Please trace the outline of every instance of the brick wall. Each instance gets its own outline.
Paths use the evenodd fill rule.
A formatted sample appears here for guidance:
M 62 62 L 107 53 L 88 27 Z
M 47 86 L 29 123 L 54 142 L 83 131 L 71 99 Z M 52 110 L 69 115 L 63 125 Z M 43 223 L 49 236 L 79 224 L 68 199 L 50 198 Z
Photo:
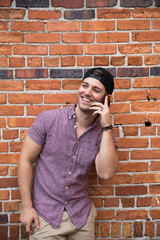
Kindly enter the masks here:
M 102 66 L 109 70 L 115 77 L 115 91 L 112 98 L 111 110 L 115 132 L 118 141 L 120 165 L 118 172 L 113 179 L 107 181 L 97 178 L 94 168 L 91 172 L 89 189 L 90 195 L 98 210 L 96 225 L 96 239 L 160 239 L 160 156 L 160 38 L 160 0 L 81 0 L 77 1 L 69 0 L 30 0 L 0 0 L 0 131 L 0 240 L 28 239 L 23 227 L 19 222 L 20 204 L 20 198 L 17 183 L 17 165 L 23 140 L 27 130 L 37 115 L 43 110 L 59 108 L 76 102 L 76 92 L 84 73 L 84 69 L 94 66 Z

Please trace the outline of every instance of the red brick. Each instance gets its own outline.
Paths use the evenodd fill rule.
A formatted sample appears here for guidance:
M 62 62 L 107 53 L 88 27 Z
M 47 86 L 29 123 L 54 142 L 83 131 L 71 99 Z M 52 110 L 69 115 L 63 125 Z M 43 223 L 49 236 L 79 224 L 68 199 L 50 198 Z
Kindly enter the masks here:
M 116 220 L 129 220 L 144 219 L 148 219 L 148 212 L 146 210 L 142 210 L 138 209 L 140 210 L 118 210 L 117 213 Z
M 63 33 L 61 34 L 62 42 L 69 43 L 90 43 L 94 42 L 94 34 L 92 33 Z
M 75 61 L 76 63 L 75 59 L 76 58 L 72 56 L 70 57 L 61 57 L 61 65 L 62 67 L 75 66 Z
M 138 91 L 133 91 L 121 92 L 123 91 L 119 92 L 115 92 L 114 95 L 114 101 L 118 102 L 127 101 L 132 101 L 143 100 L 147 100 L 147 90 L 142 90 Z
M 15 32 L 17 33 L 11 32 L 0 32 L 0 42 L 3 43 L 23 43 L 24 41 L 24 35 L 23 33 Z
M 10 7 L 12 2 L 12 0 L 1 0 L 0 5 L 0 7 Z
M 41 67 L 42 65 L 42 58 L 40 57 L 28 57 L 27 60 L 27 66 L 32 67 Z
M 123 130 L 124 136 L 137 136 L 138 134 L 138 127 L 134 127 L 136 126 L 132 127 L 133 126 L 130 127 L 126 127 L 128 126 L 124 127 L 123 126 Z
M 123 208 L 132 207 L 133 208 L 135 203 L 135 199 L 133 198 L 122 198 L 121 200 Z
M 15 200 L 16 199 L 20 199 L 20 191 L 18 190 L 12 190 L 11 193 L 11 199 Z
M 93 186 L 90 186 L 89 189 L 89 194 L 92 196 L 109 196 L 113 195 L 113 187 L 109 186 L 105 187 L 107 186 L 95 186 L 97 187 Z
M 51 3 L 52 7 L 56 7 L 69 8 L 83 8 L 84 6 L 84 4 L 83 0 L 76 1 L 68 0 L 63 1 L 65 0 L 51 0 Z
M 59 34 L 57 33 L 26 33 L 26 42 L 29 43 L 55 43 L 59 42 Z
M 22 106 L 17 106 L 11 105 L 13 106 L 0 106 L 0 115 L 5 116 L 19 116 L 24 114 L 24 107 Z
M 143 58 L 140 56 L 128 56 L 128 66 L 142 66 L 143 64 Z
M 51 44 L 50 49 L 50 54 L 53 55 L 79 55 L 83 53 L 83 49 L 82 45 L 56 45 L 52 46 Z
M 19 79 L 24 78 L 47 78 L 48 76 L 48 70 L 46 69 L 16 69 L 15 72 L 15 77 L 17 78 L 21 78 Z
M 159 8 L 137 8 L 135 9 L 134 9 L 132 14 L 133 18 L 160 18 L 160 15 Z
M 148 171 L 148 163 L 139 162 L 138 164 L 133 162 L 120 162 L 118 170 L 118 172 L 144 172 Z
M 0 94 L 0 104 L 5 104 L 6 102 L 6 94 Z
M 10 196 L 9 191 L 10 190 L 0 190 L 0 200 L 8 200 L 9 198 L 9 194 Z
M 137 200 L 137 207 L 150 207 L 151 203 L 151 198 L 149 197 L 138 197 Z
M 10 228 L 10 240 L 19 240 L 19 226 L 15 225 L 11 225 Z
M 150 211 L 150 215 L 152 219 L 160 219 L 160 210 L 158 209 L 153 209 L 151 210 Z
M 154 234 L 155 224 L 156 223 L 147 221 L 146 223 L 145 221 L 145 235 L 149 237 L 154 237 Z
M 15 81 L 5 80 L 1 80 L 0 83 L 0 87 L 1 91 L 23 91 L 24 87 L 24 83 L 21 81 L 17 81 L 13 80 Z
M 125 42 L 129 42 L 129 34 L 127 33 L 115 33 L 117 32 L 112 33 L 108 32 L 109 33 L 97 33 L 97 43 L 110 43 Z
M 149 43 L 142 43 L 138 44 L 134 43 L 136 44 L 122 44 L 124 45 L 120 44 L 118 45 L 118 49 L 121 54 L 138 54 L 151 53 L 151 44 Z
M 123 161 L 122 160 L 124 161 L 129 160 L 129 151 L 118 151 L 117 155 L 118 153 L 118 157 L 119 161 Z
M 84 56 L 78 56 L 77 59 L 77 66 L 92 66 L 92 57 Z
M 152 19 L 152 28 L 155 29 L 160 29 L 160 20 L 158 19 Z
M 27 106 L 26 108 L 27 112 L 27 116 L 37 116 L 40 112 L 48 110 L 58 109 L 60 107 L 57 105 L 36 105 L 34 106 Z
M 131 108 L 133 112 L 138 112 L 136 111 L 140 112 L 144 112 L 144 111 L 148 112 L 148 111 L 152 112 L 156 112 L 160 110 L 160 102 L 134 102 L 136 103 L 132 102 L 131 104 Z
M 22 142 L 10 142 L 10 152 L 21 152 L 22 144 Z
M 16 118 L 10 117 L 7 122 L 8 122 L 8 126 L 12 128 L 19 127 L 30 127 L 33 122 L 35 118 L 20 117 Z
M 19 223 L 20 222 L 19 218 L 20 220 L 20 214 L 18 213 L 11 213 L 10 216 L 10 222 L 13 223 Z
M 140 129 L 140 134 L 141 136 L 154 135 L 156 134 L 156 130 L 155 126 L 145 127 L 147 126 L 142 126 Z
M 49 67 L 58 67 L 59 65 L 59 57 L 45 57 L 44 60 L 44 66 Z
M 1 239 L 4 240 L 8 240 L 8 226 L 2 226 L 4 225 L 0 226 Z
M 8 175 L 8 166 L 2 166 L 4 165 L 0 166 L 0 176 L 4 176 Z
M 0 154 L 0 163 L 5 164 L 18 163 L 19 158 L 19 154 Z
M 110 231 L 110 223 L 108 222 L 101 222 L 100 225 L 101 232 L 101 236 L 102 238 L 109 237 Z
M 62 32 L 68 32 L 66 31 L 72 32 L 72 31 L 76 32 L 80 30 L 80 23 L 77 21 L 72 22 L 70 21 L 63 21 L 53 22 L 49 21 L 46 23 L 46 27 L 47 31 Z
M 97 218 L 95 219 L 100 220 L 105 220 L 114 219 L 114 210 L 98 210 L 97 213 Z
M 29 31 L 44 31 L 45 29 L 45 23 L 43 22 L 26 21 L 25 21 L 15 21 L 11 22 L 11 30 L 14 31 L 22 31 L 20 32 L 26 31 L 24 32 Z
M 7 58 L 5 57 L 1 57 L 0 60 L 0 66 L 3 67 L 7 67 L 8 65 Z
M 29 90 L 60 90 L 60 80 L 27 80 L 26 83 L 26 89 Z
M 132 238 L 132 223 L 128 222 L 123 222 L 123 236 L 125 239 L 128 238 Z
M 62 88 L 65 90 L 78 90 L 78 88 L 79 88 L 82 81 L 83 80 L 63 80 L 62 83 Z
M 156 44 L 155 44 L 154 48 L 154 52 L 159 53 L 160 51 L 160 44 L 158 43 Z
M 0 128 L 5 128 L 6 126 L 5 118 L 0 118 Z
M 42 94 L 33 94 L 29 93 L 31 94 L 8 94 L 8 102 L 14 104 L 23 104 L 36 103 L 34 104 L 38 103 L 42 103 Z
M 98 55 L 103 54 L 101 55 L 110 54 L 115 54 L 117 50 L 116 49 L 116 45 L 114 44 L 107 45 L 103 44 L 89 44 L 91 45 L 86 45 L 85 48 L 85 54 L 90 54 L 88 55 L 96 54 L 100 54 Z
M 121 186 L 123 187 L 116 187 L 116 196 L 122 196 L 137 195 L 143 195 L 147 194 L 147 187 L 145 186 L 123 186 L 125 187 Z
M 118 19 L 129 18 L 131 14 L 131 10 L 127 9 L 97 9 L 97 18 L 106 19 Z
M 75 103 L 77 102 L 77 94 L 69 93 L 71 94 L 67 93 L 58 93 L 56 94 L 45 94 L 44 97 L 44 103 L 55 103 L 53 104 L 62 103 L 68 104 Z
M 107 56 L 102 56 L 104 57 L 98 56 L 94 56 L 94 66 L 109 66 L 109 57 Z
M 116 78 L 115 79 L 115 89 L 123 89 L 121 88 L 125 89 L 129 89 L 131 85 L 131 80 L 129 79 L 124 79 L 120 78 L 122 79 Z
M 103 199 L 101 198 L 92 198 L 92 202 L 94 203 L 95 207 L 103 207 Z
M 139 138 L 120 138 L 122 139 L 118 139 L 118 147 L 121 148 L 147 148 L 148 146 L 148 139 L 144 138 L 145 139 Z
M 150 170 L 153 171 L 160 171 L 160 161 L 152 161 L 150 166 Z
M 156 137 L 158 138 L 151 138 L 151 147 L 153 148 L 157 148 L 158 147 L 159 149 L 160 145 L 160 138 Z
M 125 57 L 111 57 L 111 65 L 116 66 L 121 66 L 125 64 Z
M 146 118 L 146 114 L 126 114 L 128 115 L 120 114 L 115 114 L 114 117 L 114 124 L 140 124 L 145 122 Z
M 52 19 L 56 20 L 60 18 L 61 16 L 61 11 L 59 10 L 46 11 L 44 10 L 29 10 L 28 14 L 28 18 L 31 19 L 36 19 L 47 20 L 51 19 L 54 20 Z
M 0 182 L 0 187 L 3 188 L 14 187 L 18 187 L 18 183 L 17 178 L 2 178 Z
M 144 61 L 145 65 L 160 65 L 160 56 L 158 55 L 151 55 L 153 56 L 148 55 L 146 56 L 144 56 Z
M 116 103 L 112 104 L 111 104 L 110 108 L 110 112 L 113 113 L 126 113 L 130 112 L 129 104 L 127 103 L 122 103 L 114 104 Z
M 132 37 L 133 41 L 137 41 L 141 42 L 148 41 L 159 41 L 160 37 L 160 31 L 148 31 L 146 32 L 134 32 L 132 33 Z
M 113 198 L 115 197 L 111 198 L 105 198 L 104 201 L 104 207 L 109 208 L 115 207 L 119 207 L 119 198 Z
M 0 142 L 0 152 L 7 152 L 8 150 L 8 146 L 7 142 Z
M 148 30 L 150 29 L 150 21 L 148 20 L 118 20 L 117 23 L 117 29 L 120 30 L 145 30 L 143 29 Z
M 160 97 L 160 89 L 150 89 L 149 92 L 149 99 L 154 99 L 152 100 L 158 99 L 159 101 Z
M 160 78 L 158 77 L 150 77 L 152 78 L 148 77 L 143 77 L 145 78 L 137 78 L 134 80 L 133 87 L 136 88 L 152 88 L 159 87 L 160 83 Z
M 17 9 L 0 9 L 0 19 L 23 19 L 25 15 L 25 10 Z
M 139 159 L 137 160 L 152 159 L 159 159 L 159 157 L 160 151 L 158 150 L 133 150 L 131 153 L 131 158 L 132 160 L 136 160 Z
M 18 211 L 19 211 L 20 206 L 19 208 L 19 202 L 4 202 L 4 212 Z
M 131 183 L 132 181 L 131 176 L 127 174 L 116 174 L 114 177 L 108 180 L 103 179 L 99 179 L 99 183 L 103 185 L 108 185 L 112 184 L 113 185 L 117 185 Z
M 143 222 L 134 222 L 134 237 L 142 237 L 143 235 Z
M 82 24 L 82 31 L 111 31 L 115 30 L 115 21 L 83 21 Z
M 48 54 L 48 50 L 47 46 L 41 45 L 28 45 L 24 44 L 26 45 L 14 45 L 13 50 L 14 54 L 17 55 L 46 55 Z
M 12 53 L 12 46 L 11 45 L 7 46 L 9 45 L 0 45 L 0 54 L 3 55 L 11 55 Z
M 152 123 L 160 123 L 160 117 L 158 113 L 157 114 L 155 113 L 151 114 L 149 114 L 149 118 L 148 121 L 150 121 Z
M 160 181 L 160 174 L 156 173 L 146 173 L 144 174 L 133 174 L 133 183 L 135 184 L 139 183 L 137 184 L 142 183 L 156 183 Z
M 10 176 L 17 176 L 18 174 L 18 167 L 16 166 L 10 166 Z
M 22 57 L 13 57 L 9 58 L 9 67 L 13 68 L 12 67 L 14 68 L 15 67 L 24 67 L 25 65 L 25 59 Z

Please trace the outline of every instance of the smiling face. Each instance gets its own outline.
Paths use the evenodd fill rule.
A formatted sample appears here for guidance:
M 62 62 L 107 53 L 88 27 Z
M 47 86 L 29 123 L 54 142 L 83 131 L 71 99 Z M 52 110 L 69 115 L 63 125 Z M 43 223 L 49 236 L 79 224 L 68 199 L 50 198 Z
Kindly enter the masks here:
M 90 111 L 89 108 L 93 102 L 101 102 L 103 97 L 104 97 L 105 93 L 106 93 L 105 88 L 102 83 L 98 80 L 94 78 L 89 77 L 85 79 L 84 79 L 78 91 L 78 105 L 82 112 L 83 111 Z

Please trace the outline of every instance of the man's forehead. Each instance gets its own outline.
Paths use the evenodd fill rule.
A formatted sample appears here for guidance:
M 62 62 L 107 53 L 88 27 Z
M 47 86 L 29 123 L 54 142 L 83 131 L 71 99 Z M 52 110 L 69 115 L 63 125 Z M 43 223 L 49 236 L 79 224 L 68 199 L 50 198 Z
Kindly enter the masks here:
M 86 78 L 82 81 L 94 87 L 101 88 L 99 89 L 105 90 L 105 88 L 103 84 L 98 80 L 94 78 L 90 77 Z

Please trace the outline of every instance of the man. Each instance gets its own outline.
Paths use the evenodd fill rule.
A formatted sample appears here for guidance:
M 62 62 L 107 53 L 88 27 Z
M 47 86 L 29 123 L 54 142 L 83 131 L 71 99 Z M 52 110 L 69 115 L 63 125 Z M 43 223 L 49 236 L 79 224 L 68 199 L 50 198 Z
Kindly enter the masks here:
M 103 68 L 93 68 L 86 72 L 78 92 L 78 104 L 67 108 L 47 111 L 42 112 L 35 121 L 29 130 L 22 147 L 19 165 L 19 184 L 22 202 L 22 209 L 20 219 L 25 226 L 30 235 L 30 239 L 38 240 L 42 239 L 53 240 L 94 240 L 94 223 L 96 215 L 96 210 L 88 195 L 88 176 L 93 162 L 95 162 L 96 170 L 99 177 L 106 179 L 113 177 L 118 167 L 117 147 L 115 142 L 115 138 L 113 134 L 109 109 L 109 97 L 112 93 L 114 88 L 113 76 Z M 32 163 L 38 158 L 32 189 Z

